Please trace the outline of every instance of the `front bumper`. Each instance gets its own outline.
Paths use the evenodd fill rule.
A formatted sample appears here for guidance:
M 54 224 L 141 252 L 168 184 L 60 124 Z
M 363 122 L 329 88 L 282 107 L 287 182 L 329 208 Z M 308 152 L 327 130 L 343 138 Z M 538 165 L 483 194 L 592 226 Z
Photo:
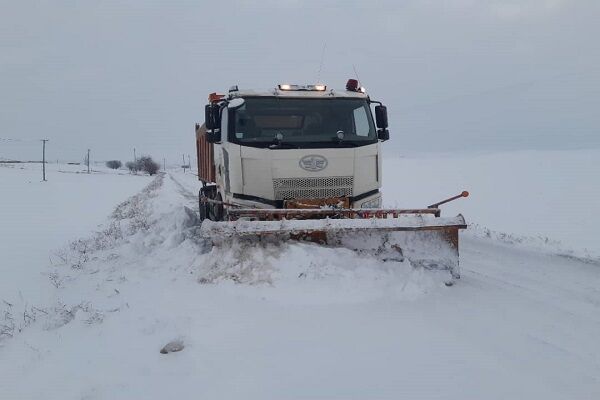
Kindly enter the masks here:
M 381 208 L 382 204 L 382 196 L 380 192 L 378 192 L 366 198 L 354 202 L 352 205 L 353 208 Z

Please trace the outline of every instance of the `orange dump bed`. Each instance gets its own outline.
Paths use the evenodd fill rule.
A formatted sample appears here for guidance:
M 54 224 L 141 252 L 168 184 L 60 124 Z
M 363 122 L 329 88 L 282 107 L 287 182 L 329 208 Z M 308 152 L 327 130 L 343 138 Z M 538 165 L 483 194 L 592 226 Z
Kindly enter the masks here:
M 198 176 L 200 180 L 206 183 L 210 183 L 215 182 L 216 178 L 215 172 L 214 155 L 214 145 L 208 142 L 206 136 L 206 129 L 204 124 L 200 125 L 196 125 L 196 141 L 197 149 L 198 171 Z

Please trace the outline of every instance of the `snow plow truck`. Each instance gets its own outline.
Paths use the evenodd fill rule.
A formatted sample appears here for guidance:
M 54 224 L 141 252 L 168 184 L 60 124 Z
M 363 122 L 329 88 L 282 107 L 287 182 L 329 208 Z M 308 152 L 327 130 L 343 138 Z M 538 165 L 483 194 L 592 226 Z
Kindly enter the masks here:
M 464 216 L 442 217 L 439 206 L 449 201 L 468 196 L 466 192 L 421 209 L 382 209 L 382 159 L 379 146 L 389 139 L 387 109 L 381 102 L 372 100 L 356 79 L 349 79 L 344 90 L 329 89 L 324 85 L 303 85 L 281 84 L 270 90 L 241 90 L 235 85 L 226 94 L 210 93 L 205 110 L 205 122 L 196 126 L 198 176 L 202 184 L 199 194 L 200 235 L 212 240 L 214 245 L 227 245 L 227 240 L 307 240 L 330 246 L 342 246 L 389 261 L 409 262 L 416 267 L 448 271 L 453 279 L 460 276 L 458 261 L 459 230 L 466 228 Z

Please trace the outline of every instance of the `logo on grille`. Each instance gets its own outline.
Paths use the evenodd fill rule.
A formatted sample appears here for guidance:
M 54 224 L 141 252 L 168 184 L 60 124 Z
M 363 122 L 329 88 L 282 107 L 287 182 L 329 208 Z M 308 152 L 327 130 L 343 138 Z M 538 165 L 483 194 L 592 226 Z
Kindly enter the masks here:
M 304 170 L 313 172 L 320 171 L 326 168 L 328 164 L 328 160 L 324 157 L 319 155 L 308 155 L 304 157 L 299 160 L 299 166 Z

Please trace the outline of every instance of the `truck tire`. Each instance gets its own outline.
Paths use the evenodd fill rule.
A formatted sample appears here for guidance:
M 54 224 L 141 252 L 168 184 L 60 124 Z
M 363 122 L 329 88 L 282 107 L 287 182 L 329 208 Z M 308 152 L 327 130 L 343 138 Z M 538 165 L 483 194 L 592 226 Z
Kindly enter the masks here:
M 199 217 L 201 222 L 208 218 L 208 204 L 204 203 L 201 201 L 202 195 L 202 189 L 199 193 Z
M 209 207 L 209 218 L 214 221 L 223 221 L 224 217 L 224 208 L 222 204 L 210 204 Z M 222 197 L 220 193 L 216 193 L 215 200 L 222 202 Z

